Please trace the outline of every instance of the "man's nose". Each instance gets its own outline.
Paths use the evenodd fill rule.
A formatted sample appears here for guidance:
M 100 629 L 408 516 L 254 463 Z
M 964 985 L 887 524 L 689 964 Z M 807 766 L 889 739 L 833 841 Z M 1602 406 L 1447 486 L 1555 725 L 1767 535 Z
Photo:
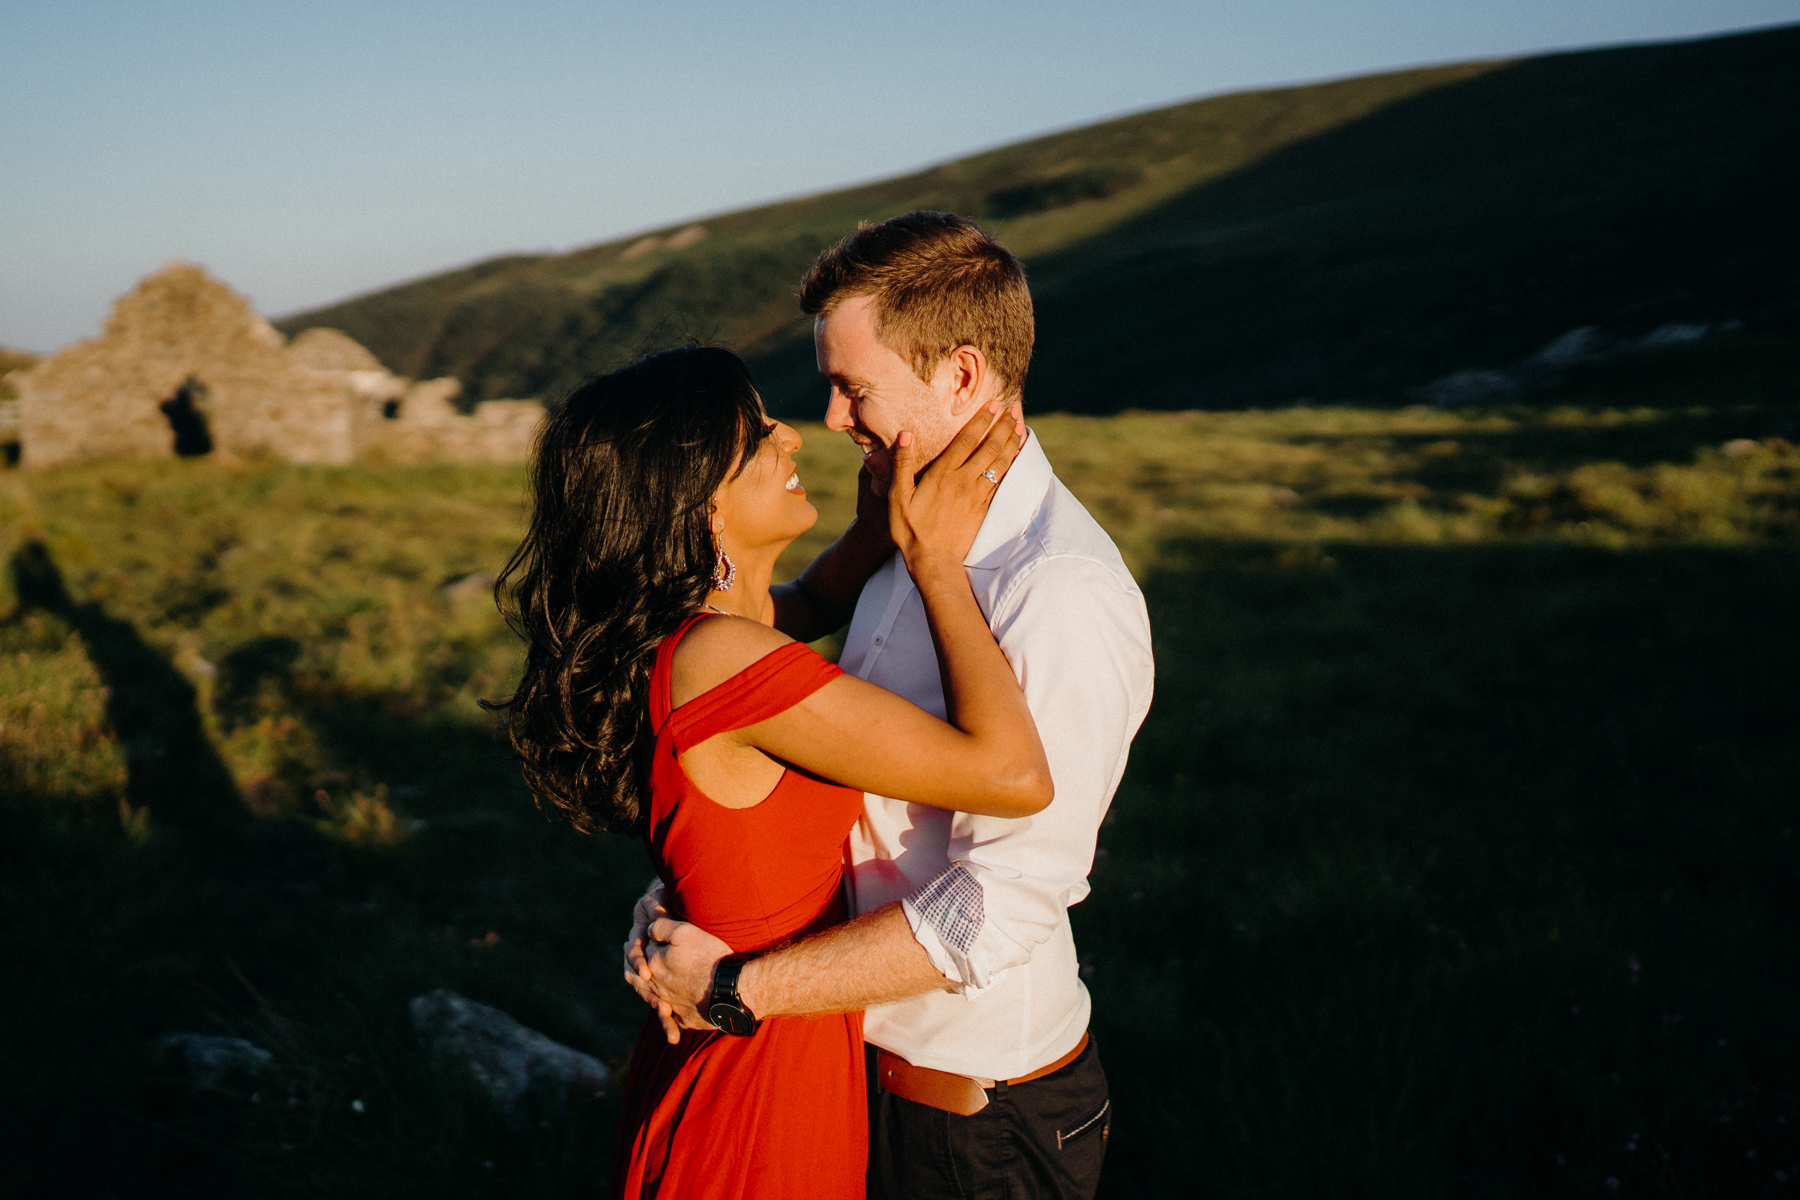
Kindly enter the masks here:
M 825 422 L 826 427 L 834 432 L 849 432 L 854 426 L 850 401 L 834 388 L 830 394 Z

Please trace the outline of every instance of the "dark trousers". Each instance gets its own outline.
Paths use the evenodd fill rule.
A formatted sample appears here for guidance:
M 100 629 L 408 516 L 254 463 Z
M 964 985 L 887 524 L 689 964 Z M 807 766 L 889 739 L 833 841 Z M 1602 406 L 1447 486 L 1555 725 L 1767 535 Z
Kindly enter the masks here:
M 869 1047 L 870 1113 L 869 1200 L 1091 1200 L 1097 1188 L 1111 1121 L 1108 1087 L 1095 1043 L 1092 1038 L 1078 1059 L 1050 1075 L 1014 1087 L 1000 1082 L 989 1092 L 990 1104 L 972 1116 L 955 1115 L 895 1096 L 878 1087 L 873 1047 Z

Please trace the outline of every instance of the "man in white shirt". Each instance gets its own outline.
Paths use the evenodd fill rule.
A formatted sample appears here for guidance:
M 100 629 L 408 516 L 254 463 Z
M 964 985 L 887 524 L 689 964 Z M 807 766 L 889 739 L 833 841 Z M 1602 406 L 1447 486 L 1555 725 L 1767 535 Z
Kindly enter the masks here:
M 707 1028 L 706 1008 L 721 998 L 760 1017 L 863 1009 L 872 1059 L 870 1195 L 912 1198 L 977 1194 L 1090 1197 L 1097 1185 L 1111 1114 L 1067 911 L 1086 896 L 1097 834 L 1152 696 L 1153 664 L 1145 602 L 1110 538 L 1060 482 L 1033 436 L 1003 478 L 965 563 L 971 586 L 1022 686 L 1042 737 L 1056 798 L 1041 814 L 1020 821 L 952 813 L 870 794 L 850 842 L 852 922 L 742 964 L 729 996 L 718 995 L 715 967 L 730 949 L 699 929 L 661 916 L 641 943 L 645 906 L 628 947 L 628 980 L 685 1026 Z M 858 441 L 876 494 L 885 490 L 892 441 L 907 429 L 930 460 L 982 406 L 1019 396 L 1033 340 L 1030 296 L 1017 260 L 966 219 L 919 211 L 861 230 L 821 257 L 802 286 L 802 307 L 814 316 L 820 368 L 832 385 L 827 424 Z M 921 600 L 899 556 L 880 552 L 873 505 L 865 494 L 857 525 L 777 596 L 778 629 L 809 640 L 839 627 L 854 601 L 841 667 L 945 716 L 938 662 Z

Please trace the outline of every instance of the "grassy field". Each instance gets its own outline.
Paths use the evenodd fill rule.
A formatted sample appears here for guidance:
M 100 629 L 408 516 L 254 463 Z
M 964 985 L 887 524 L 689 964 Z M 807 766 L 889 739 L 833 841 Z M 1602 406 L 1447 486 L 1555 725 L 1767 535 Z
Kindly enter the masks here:
M 809 325 L 795 313 L 795 287 L 817 252 L 866 221 L 924 207 L 975 216 L 1017 252 L 1030 268 L 1041 339 L 1031 393 L 1038 407 L 1101 414 L 1128 408 L 1182 409 L 1390 398 L 1456 369 L 1508 364 L 1579 325 L 1640 336 L 1663 322 L 1790 319 L 1800 308 L 1800 226 L 1781 214 L 1800 209 L 1800 26 L 1727 37 L 1444 66 L 1202 99 L 1020 142 L 859 187 L 748 209 L 562 254 L 497 258 L 281 320 L 287 333 L 318 324 L 346 329 L 402 375 L 457 375 L 473 398 L 562 395 L 582 377 L 685 334 L 730 345 L 750 358 L 776 412 L 811 416 L 816 401 Z
M 1685 408 L 1656 389 L 1717 352 L 1700 346 L 1526 410 L 1333 409 L 1038 417 L 1032 422 L 1064 478 L 1116 536 L 1147 590 L 1157 639 L 1159 692 L 1103 836 L 1093 895 L 1074 915 L 1118 1111 L 1106 1185 L 1109 1196 L 1787 1196 L 1800 1177 L 1796 842 L 1800 655 L 1800 394 L 1738 388 Z M 21 1196 L 594 1195 L 609 1155 L 613 1101 L 519 1134 L 423 1068 L 406 1019 L 408 998 L 447 985 L 602 1058 L 623 1056 L 639 1016 L 615 969 L 628 904 L 649 874 L 642 848 L 622 838 L 583 838 L 538 816 L 474 700 L 506 692 L 519 656 L 482 586 L 520 530 L 521 472 L 507 468 L 328 469 L 173 462 L 0 474 L 0 792 L 0 1060 L 8 1063 L 0 1173 Z M 275 1053 L 263 1077 L 194 1093 L 150 1049 L 173 1029 L 241 1034 Z M 843 439 L 808 426 L 800 470 L 825 517 L 790 568 L 848 516 L 855 454 Z

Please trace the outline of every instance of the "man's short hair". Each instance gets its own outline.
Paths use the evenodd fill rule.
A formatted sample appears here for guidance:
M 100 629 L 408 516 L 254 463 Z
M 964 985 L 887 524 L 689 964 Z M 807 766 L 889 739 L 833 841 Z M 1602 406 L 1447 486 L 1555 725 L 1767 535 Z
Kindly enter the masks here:
M 1002 395 L 1022 391 L 1034 344 L 1033 306 L 1021 263 L 972 221 L 954 214 L 917 210 L 872 226 L 866 223 L 819 257 L 801 284 L 801 309 L 814 317 L 827 315 L 849 298 L 872 296 L 877 335 L 881 342 L 910 363 L 921 380 L 928 382 L 943 358 L 962 344 L 982 350 L 1000 383 Z

